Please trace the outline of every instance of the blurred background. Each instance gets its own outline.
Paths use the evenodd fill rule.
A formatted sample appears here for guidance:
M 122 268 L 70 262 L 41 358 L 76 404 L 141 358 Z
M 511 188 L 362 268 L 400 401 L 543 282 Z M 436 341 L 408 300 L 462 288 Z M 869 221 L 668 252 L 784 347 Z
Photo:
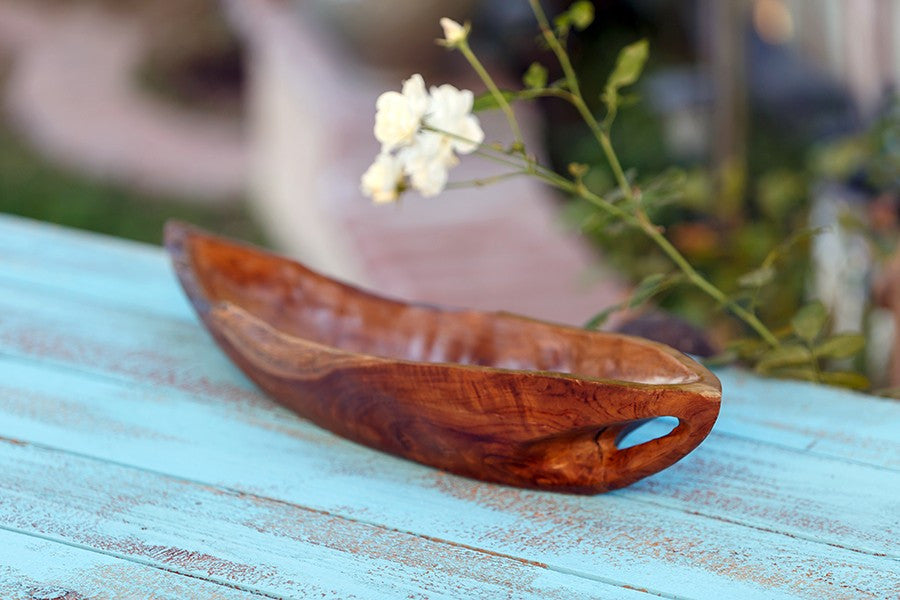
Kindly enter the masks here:
M 452 191 L 431 200 L 410 197 L 397 207 L 372 207 L 358 193 L 359 177 L 379 150 L 372 134 L 375 98 L 417 71 L 432 85 L 446 82 L 482 91 L 462 58 L 435 45 L 441 16 L 473 21 L 472 46 L 504 87 L 519 86 L 522 73 L 536 59 L 557 75 L 552 57 L 536 45 L 536 28 L 526 1 L 500 0 L 0 0 L 0 211 L 157 244 L 165 219 L 175 217 L 286 252 L 331 275 L 399 297 L 446 304 L 508 310 L 577 325 L 622 297 L 646 274 L 666 269 L 663 258 L 639 236 L 594 223 L 587 208 L 527 180 Z M 871 343 L 858 366 L 878 382 L 900 384 L 900 352 L 893 352 L 895 320 L 900 317 L 900 259 L 896 258 L 900 177 L 900 111 L 896 97 L 900 66 L 900 0 L 595 0 L 595 24 L 570 38 L 571 51 L 584 86 L 600 111 L 599 93 L 622 45 L 647 37 L 652 52 L 646 73 L 635 90 L 640 99 L 621 113 L 612 133 L 623 163 L 637 181 L 675 167 L 684 174 L 679 196 L 653 216 L 680 250 L 723 289 L 739 288 L 741 277 L 756 270 L 764 319 L 777 325 L 813 296 L 830 306 L 835 331 L 866 331 Z M 592 165 L 588 185 L 602 193 L 614 184 L 592 139 L 572 109 L 550 99 L 518 108 L 530 149 L 562 171 L 572 160 Z M 610 326 L 652 331 L 692 352 L 709 353 L 738 332 L 703 299 L 678 287 L 661 298 L 658 309 L 679 316 L 660 325 L 653 308 L 628 326 L 621 315 Z M 489 140 L 510 141 L 502 116 L 493 111 L 480 115 Z M 450 176 L 461 181 L 492 174 L 492 167 L 470 157 Z M 544 1 L 551 14 L 566 8 L 566 1 Z M 757 270 L 761 263 L 775 267 L 776 277 Z

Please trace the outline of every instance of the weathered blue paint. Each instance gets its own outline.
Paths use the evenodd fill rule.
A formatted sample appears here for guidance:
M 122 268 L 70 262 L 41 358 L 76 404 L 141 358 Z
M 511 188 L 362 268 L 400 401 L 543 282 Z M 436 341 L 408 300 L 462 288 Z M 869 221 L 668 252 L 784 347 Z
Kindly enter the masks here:
M 601 593 L 620 598 L 642 598 L 641 594 L 547 569 L 541 566 L 312 511 L 278 501 L 223 490 L 66 453 L 0 440 L 0 527 L 97 550 L 108 555 L 154 565 L 208 582 L 215 582 L 274 597 L 376 598 L 447 597 L 486 598 L 510 594 L 540 598 L 589 598 Z
M 259 599 L 265 596 L 235 589 L 128 560 L 123 560 L 98 552 L 6 530 L 0 530 L 0 597 L 4 600 L 90 600 L 102 598 L 147 598 L 177 600 L 220 600 Z
M 65 531 L 59 542 L 91 545 L 77 535 L 84 529 L 111 531 L 139 543 L 119 558 L 166 568 L 165 558 L 139 551 L 151 542 L 146 523 L 167 523 L 165 546 L 177 538 L 191 541 L 191 550 L 234 564 L 279 566 L 247 589 L 292 595 L 290 564 L 278 562 L 281 539 L 257 539 L 251 549 L 226 540 L 264 532 L 236 532 L 235 518 L 252 503 L 278 501 L 287 522 L 314 509 L 317 519 L 336 519 L 347 532 L 394 530 L 396 558 L 351 558 L 314 542 L 315 518 L 291 543 L 346 586 L 365 585 L 388 597 L 405 590 L 431 590 L 430 595 L 467 595 L 448 586 L 454 577 L 473 594 L 546 595 L 571 589 L 573 594 L 619 597 L 637 587 L 668 598 L 887 598 L 900 596 L 900 404 L 816 386 L 760 380 L 737 371 L 723 371 L 723 415 L 710 438 L 688 458 L 663 473 L 615 494 L 586 498 L 521 491 L 461 479 L 356 446 L 304 422 L 267 401 L 221 355 L 189 313 L 158 250 L 19 221 L 0 221 L 0 436 L 36 445 L 0 445 L 0 503 L 16 490 L 16 511 L 0 510 L 0 526 L 31 533 Z M 55 496 L 52 487 L 69 478 L 82 480 L 78 498 L 113 496 L 122 489 L 116 510 L 66 506 L 66 490 Z M 209 494 L 221 497 L 216 511 L 195 510 L 167 499 Z M 424 552 L 410 541 L 427 539 L 435 567 L 410 572 L 409 555 Z M 479 565 L 489 579 L 453 574 L 452 565 Z M 400 588 L 390 573 L 401 573 L 414 584 Z

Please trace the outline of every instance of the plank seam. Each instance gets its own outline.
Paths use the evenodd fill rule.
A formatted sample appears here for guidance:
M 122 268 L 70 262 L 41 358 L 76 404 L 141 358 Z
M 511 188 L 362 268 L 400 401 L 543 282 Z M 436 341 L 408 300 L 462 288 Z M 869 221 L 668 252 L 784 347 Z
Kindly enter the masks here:
M 668 503 L 656 501 L 645 498 L 631 497 L 632 501 L 662 508 L 678 510 L 687 514 L 704 517 L 718 521 L 745 527 L 768 533 L 779 534 L 796 539 L 831 546 L 843 550 L 854 552 L 879 558 L 885 558 L 896 561 L 900 561 L 900 554 L 896 554 L 876 551 L 863 548 L 855 548 L 812 536 L 808 536 L 792 532 L 777 530 L 747 521 L 732 519 L 723 516 L 708 514 L 668 505 Z
M 813 536 L 805 536 L 796 532 L 784 531 L 738 519 L 734 519 L 708 512 L 702 512 L 685 507 L 640 497 L 619 495 L 623 501 L 642 503 L 690 515 L 754 529 L 765 532 L 825 545 L 844 550 L 880 558 L 900 560 L 900 554 L 880 552 L 874 550 L 846 545 Z M 151 473 L 191 482 L 192 483 L 226 490 L 239 495 L 244 494 L 290 505 L 316 512 L 320 511 L 274 498 L 248 493 L 235 488 L 222 487 L 206 482 L 182 477 L 175 474 L 121 462 L 29 441 L 32 446 Z M 709 437 L 718 436 L 767 445 L 798 454 L 812 456 L 828 460 L 835 460 L 856 466 L 860 466 L 890 472 L 896 472 L 891 468 L 818 453 L 770 442 L 765 442 L 725 432 L 712 432 Z M 69 364 L 62 364 L 61 368 L 73 373 L 94 377 L 102 381 L 109 381 L 128 384 L 149 390 L 158 388 L 159 386 L 127 379 L 114 374 L 91 372 Z M 47 364 L 48 361 L 39 361 L 29 356 L 11 355 L 5 352 L 0 352 L 0 358 L 16 362 Z M 412 532 L 392 529 L 381 524 L 356 519 L 321 511 L 324 514 L 412 535 L 425 536 Z M 194 396 L 214 399 L 213 395 L 173 388 L 187 398 Z M 490 554 L 492 551 L 485 549 L 479 550 Z M 447 540 L 441 540 L 449 544 L 457 543 Z M 585 574 L 586 578 L 590 579 L 594 576 Z M 541 565 L 547 568 L 553 569 L 550 565 Z M 57 363 L 51 361 L 55 368 Z M 10 439 L 1 436 L 0 439 Z
M 276 600 L 283 600 L 284 596 L 270 594 L 265 591 L 213 577 L 205 577 L 171 568 L 140 558 L 119 553 L 100 549 L 76 542 L 37 532 L 24 530 L 18 528 L 0 524 L 0 529 L 5 531 L 62 545 L 101 555 L 112 557 L 129 563 L 138 564 L 161 571 L 196 580 L 252 594 L 256 596 Z
M 240 498 L 248 498 L 272 503 L 315 514 L 405 535 L 478 553 L 552 571 L 560 574 L 596 582 L 633 591 L 637 591 L 669 600 L 695 600 L 689 597 L 641 587 L 588 573 L 446 539 L 393 527 L 363 519 L 352 517 L 283 500 L 245 491 L 227 486 L 216 485 L 164 472 L 119 462 L 32 442 L 0 436 L 0 442 L 23 446 L 27 446 L 51 453 L 59 453 L 95 462 L 108 464 L 199 487 Z M 34 536 L 117 557 L 130 560 L 114 552 L 109 552 L 35 533 Z M 0 524 L 0 528 L 29 536 L 28 531 L 23 531 Z M 240 589 L 237 585 L 222 582 L 217 579 L 209 579 L 214 583 L 219 583 Z M 155 567 L 156 563 L 136 559 L 132 561 Z M 261 589 L 259 593 L 267 597 L 280 598 L 277 596 L 269 596 Z M 171 570 L 175 573 L 191 576 L 180 571 Z M 170 570 L 160 566 L 161 570 Z
M 900 473 L 900 468 L 881 465 L 846 457 L 818 451 L 811 450 L 811 448 L 820 442 L 822 438 L 817 438 L 810 444 L 803 448 L 783 444 L 769 440 L 762 440 L 726 431 L 714 431 L 710 433 L 710 437 L 714 436 L 757 443 L 802 455 L 815 457 L 828 460 L 833 460 L 856 466 L 861 466 L 891 473 Z

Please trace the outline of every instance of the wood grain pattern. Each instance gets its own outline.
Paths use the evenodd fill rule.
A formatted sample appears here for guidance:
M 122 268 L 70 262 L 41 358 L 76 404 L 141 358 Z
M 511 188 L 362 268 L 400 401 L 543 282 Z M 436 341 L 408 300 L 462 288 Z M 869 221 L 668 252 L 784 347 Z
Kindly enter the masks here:
M 515 486 L 588 494 L 621 488 L 674 464 L 694 449 L 709 433 L 718 414 L 722 390 L 714 375 L 691 359 L 664 345 L 624 335 L 593 332 L 536 321 L 510 314 L 446 309 L 387 300 L 324 277 L 289 259 L 205 233 L 183 223 L 169 222 L 165 241 L 182 286 L 216 341 L 238 366 L 274 399 L 326 429 L 359 443 L 457 474 Z M 669 434 L 629 448 L 618 447 L 621 436 L 644 420 L 671 415 L 680 421 Z

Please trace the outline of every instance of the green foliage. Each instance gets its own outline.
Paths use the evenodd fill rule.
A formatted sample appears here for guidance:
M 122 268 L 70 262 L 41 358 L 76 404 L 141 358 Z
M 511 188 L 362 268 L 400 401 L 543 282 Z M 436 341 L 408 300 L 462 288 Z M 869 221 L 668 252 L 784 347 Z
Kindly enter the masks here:
M 569 164 L 567 169 L 570 175 L 571 175 L 578 181 L 582 181 L 585 176 L 589 173 L 590 169 L 588 165 L 581 163 L 573 162 Z
M 668 274 L 656 273 L 647 276 L 636 286 L 629 298 L 622 302 L 613 305 L 596 314 L 585 324 L 585 328 L 596 329 L 602 326 L 613 313 L 629 308 L 636 308 L 656 296 L 683 282 L 684 278 L 683 274 L 677 272 Z
M 779 377 L 796 378 L 854 389 L 868 389 L 869 380 L 861 374 L 844 370 L 829 371 L 827 367 L 830 361 L 852 358 L 865 348 L 865 337 L 855 333 L 840 333 L 825 337 L 828 315 L 821 302 L 813 302 L 801 308 L 791 320 L 791 334 L 793 339 L 776 348 L 765 351 L 756 356 L 756 370 L 763 374 Z
M 808 344 L 814 342 L 821 334 L 825 326 L 827 318 L 827 312 L 824 306 L 819 300 L 803 307 L 795 314 L 791 320 L 791 327 L 795 335 Z
M 614 68 L 607 80 L 602 97 L 603 101 L 607 108 L 608 114 L 613 115 L 615 114 L 621 102 L 619 92 L 621 88 L 634 84 L 639 78 L 643 70 L 649 55 L 649 42 L 644 39 L 627 46 L 620 51 Z
M 832 336 L 826 339 L 814 347 L 813 351 L 816 357 L 822 359 L 841 359 L 853 357 L 865 348 L 865 339 L 862 335 L 853 333 L 841 333 Z
M 788 218 L 791 212 L 803 198 L 807 191 L 804 176 L 800 173 L 786 169 L 778 169 L 763 174 L 758 180 L 756 200 L 760 211 L 768 220 L 777 221 Z
M 747 288 L 759 288 L 773 281 L 775 277 L 776 273 L 775 269 L 768 265 L 764 265 L 740 276 L 737 280 L 739 286 Z
M 841 387 L 858 390 L 865 390 L 870 387 L 870 383 L 869 379 L 860 373 L 845 371 L 836 371 L 834 372 L 824 372 L 819 374 L 819 381 L 826 384 Z
M 683 169 L 677 168 L 669 168 L 661 173 L 646 180 L 639 190 L 639 199 L 644 210 L 656 210 L 681 201 L 684 196 L 687 177 Z
M 544 87 L 536 87 L 517 91 L 507 90 L 500 90 L 501 96 L 509 103 L 522 100 L 530 100 L 546 94 L 548 88 Z M 479 112 L 496 109 L 500 108 L 497 98 L 492 92 L 485 92 L 475 97 L 473 103 L 473 112 Z M 555 84 L 550 86 L 551 90 L 558 86 Z
M 622 47 L 607 77 L 576 77 L 564 45 L 569 32 L 589 26 L 594 17 L 591 3 L 577 2 L 555 19 L 553 32 L 538 2 L 531 2 L 547 47 L 557 58 L 566 79 L 549 85 L 546 67 L 534 62 L 523 76 L 524 89 L 501 93 L 508 102 L 552 95 L 569 102 L 581 117 L 588 136 L 558 125 L 553 128 L 565 142 L 564 163 L 570 179 L 527 164 L 523 170 L 576 197 L 565 214 L 606 249 L 605 257 L 627 272 L 637 283 L 630 297 L 596 314 L 585 327 L 600 328 L 614 312 L 637 307 L 652 300 L 690 320 L 705 324 L 720 339 L 732 339 L 715 363 L 741 361 L 767 376 L 793 378 L 859 389 L 869 386 L 865 377 L 848 369 L 849 361 L 865 348 L 865 340 L 856 333 L 830 333 L 827 310 L 820 301 L 801 306 L 809 266 L 808 243 L 818 231 L 808 228 L 808 173 L 789 168 L 786 161 L 772 160 L 764 172 L 749 170 L 743 160 L 731 161 L 714 174 L 700 169 L 663 168 L 665 163 L 632 170 L 629 153 L 617 150 L 633 141 L 646 148 L 648 139 L 659 139 L 660 130 L 619 139 L 611 126 L 621 129 L 629 113 L 639 113 L 628 125 L 652 123 L 640 109 L 622 112 L 625 118 L 617 121 L 619 111 L 636 98 L 622 92 L 638 81 L 649 60 L 649 43 L 645 39 Z M 497 107 L 496 98 L 485 95 L 475 101 L 477 111 Z M 605 107 L 607 113 L 601 122 L 595 115 Z M 587 98 L 600 99 L 600 107 L 588 102 Z M 777 330 L 768 323 L 782 324 Z
M 819 147 L 812 154 L 809 167 L 812 171 L 835 181 L 844 181 L 854 178 L 861 179 L 874 188 L 894 193 L 900 193 L 900 96 L 895 96 L 891 105 L 884 115 L 865 132 Z
M 812 354 L 807 347 L 797 343 L 783 345 L 769 350 L 763 353 L 756 365 L 756 370 L 761 373 L 770 374 L 786 367 L 795 367 L 808 365 L 812 359 Z
M 473 103 L 473 113 L 482 112 L 488 110 L 498 109 L 499 105 L 498 101 L 494 94 L 490 92 L 485 92 L 475 97 Z M 507 102 L 512 102 L 522 97 L 520 93 L 506 90 L 501 90 L 501 94 Z
M 564 39 L 572 28 L 578 31 L 582 31 L 588 27 L 593 23 L 595 14 L 593 3 L 587 0 L 579 0 L 572 3 L 569 8 L 554 19 L 554 23 L 557 34 Z
M 548 80 L 548 72 L 546 67 L 537 62 L 533 62 L 523 76 L 522 80 L 525 86 L 530 89 L 540 89 L 546 87 Z
M 781 378 L 798 379 L 854 389 L 867 389 L 870 385 L 868 379 L 862 374 L 845 370 L 828 370 L 831 361 L 852 358 L 865 348 L 865 339 L 862 335 L 853 333 L 840 333 L 824 337 L 827 315 L 820 303 L 812 303 L 802 308 L 792 320 L 791 329 L 778 347 L 772 348 L 754 338 L 746 338 L 733 342 L 725 353 L 709 361 L 711 365 L 725 364 L 738 360 L 754 365 L 755 370 L 762 375 Z

